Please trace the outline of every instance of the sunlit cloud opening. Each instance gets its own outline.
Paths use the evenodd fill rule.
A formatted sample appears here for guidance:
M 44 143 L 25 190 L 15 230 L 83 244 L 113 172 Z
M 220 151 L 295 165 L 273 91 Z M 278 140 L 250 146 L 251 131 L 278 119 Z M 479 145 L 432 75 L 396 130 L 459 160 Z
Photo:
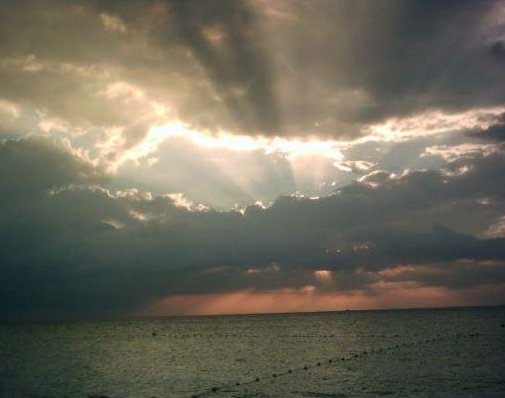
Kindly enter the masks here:
M 316 155 L 321 156 L 338 161 L 343 159 L 343 155 L 341 149 L 342 144 L 337 141 L 291 139 L 279 137 L 267 138 L 269 137 L 255 137 L 243 135 L 237 135 L 224 132 L 213 134 L 192 130 L 182 123 L 172 123 L 153 127 L 146 138 L 146 144 L 139 150 L 138 155 L 143 156 L 158 145 L 164 140 L 169 138 L 178 137 L 186 138 L 196 145 L 206 148 L 212 149 L 217 148 L 238 151 L 262 151 L 267 154 L 280 154 L 284 155 L 289 159 L 294 159 L 299 156 L 305 156 Z
M 361 173 L 374 167 L 375 163 L 364 161 L 344 161 L 344 152 L 353 146 L 369 142 L 395 141 L 399 142 L 418 137 L 458 131 L 468 131 L 473 129 L 484 130 L 492 126 L 505 111 L 505 107 L 477 109 L 451 114 L 440 111 L 432 111 L 403 118 L 393 118 L 381 123 L 368 126 L 362 129 L 360 138 L 345 141 L 313 138 L 309 139 L 241 135 L 222 131 L 215 133 L 195 130 L 182 121 L 174 121 L 167 123 L 151 125 L 141 143 L 127 150 L 118 161 L 119 164 L 128 160 L 137 161 L 156 152 L 162 143 L 171 138 L 181 138 L 186 139 L 196 146 L 209 149 L 222 149 L 249 152 L 259 151 L 268 155 L 280 155 L 291 161 L 312 157 L 331 160 L 334 167 L 340 171 Z M 118 81 L 102 93 L 111 98 L 119 96 L 128 101 L 144 100 L 144 92 Z M 163 119 L 171 111 L 161 103 L 149 101 L 149 107 L 153 114 Z

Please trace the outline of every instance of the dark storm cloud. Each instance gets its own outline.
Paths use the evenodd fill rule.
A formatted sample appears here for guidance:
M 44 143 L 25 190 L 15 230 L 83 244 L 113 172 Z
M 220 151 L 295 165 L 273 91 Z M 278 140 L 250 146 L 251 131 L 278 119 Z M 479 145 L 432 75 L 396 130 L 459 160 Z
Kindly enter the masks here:
M 298 19 L 298 23 L 277 24 L 273 29 L 280 37 L 282 44 L 277 57 L 278 64 L 289 66 L 282 70 L 279 83 L 286 87 L 286 94 L 281 100 L 288 131 L 320 131 L 330 134 L 345 135 L 347 124 L 357 126 L 361 123 L 437 108 L 448 110 L 464 109 L 503 103 L 503 89 L 500 77 L 502 65 L 489 55 L 489 38 L 503 33 L 485 17 L 493 8 L 499 6 L 498 2 L 452 1 L 433 1 L 407 2 L 383 1 L 357 2 L 313 1 L 309 2 L 291 2 L 291 11 Z
M 31 137 L 21 141 L 9 140 L 0 144 L 0 178 L 2 189 L 0 204 L 15 204 L 21 201 L 29 201 L 53 188 L 59 188 L 71 184 L 86 184 L 99 183 L 105 181 L 100 171 L 67 143 L 54 141 L 47 139 L 35 137 Z
M 251 9 L 247 2 L 242 0 L 211 0 L 203 3 L 194 1 L 184 2 L 176 1 L 170 2 L 170 9 L 174 11 L 182 41 L 188 46 L 205 69 L 207 74 L 214 84 L 218 95 L 225 103 L 237 124 L 236 131 L 256 131 L 260 133 L 275 133 L 279 131 L 279 116 L 275 97 L 272 65 L 266 50 L 263 37 L 257 26 L 257 16 Z
M 505 141 L 505 114 L 502 114 L 498 120 L 496 124 L 494 124 L 484 131 L 474 132 L 471 134 L 473 137 L 477 137 L 483 139 L 489 139 L 495 141 Z
M 505 41 L 501 40 L 496 42 L 491 46 L 491 54 L 494 56 L 505 60 Z
M 111 193 L 94 185 L 104 177 L 91 163 L 67 146 L 43 139 L 5 141 L 0 147 L 0 183 L 3 191 L 0 219 L 2 229 L 0 279 L 1 318 L 105 316 L 123 314 L 142 307 L 155 299 L 171 295 L 229 292 L 247 288 L 257 289 L 298 288 L 317 282 L 313 271 L 320 269 L 332 270 L 339 277 L 333 285 L 320 287 L 326 290 L 371 289 L 374 283 L 396 279 L 379 272 L 404 264 L 420 268 L 402 274 L 401 278 L 424 285 L 445 286 L 452 289 L 505 282 L 502 270 L 505 259 L 505 237 L 484 237 L 484 232 L 505 213 L 505 190 L 498 182 L 505 170 L 505 157 L 500 153 L 487 156 L 477 154 L 454 161 L 447 170 L 413 172 L 401 177 L 378 172 L 343 188 L 335 195 L 318 199 L 280 197 L 270 208 L 248 207 L 243 215 L 239 212 L 191 211 L 178 206 L 169 197 L 155 197 L 135 190 Z M 459 277 L 458 268 L 452 265 L 465 260 L 464 276 Z M 492 263 L 495 268 L 486 268 L 485 279 L 480 271 L 483 263 Z M 435 269 L 434 275 L 422 271 L 426 264 Z M 465 165 L 469 167 L 467 172 L 449 174 Z M 487 203 L 477 204 L 484 197 Z
M 334 265 L 337 269 L 346 267 L 355 268 L 360 266 L 371 270 L 376 269 L 380 270 L 386 268 L 392 264 L 426 264 L 444 262 L 450 262 L 463 259 L 469 259 L 481 261 L 491 260 L 496 261 L 505 261 L 505 238 L 499 238 L 482 240 L 474 237 L 458 233 L 449 229 L 436 225 L 429 230 L 415 233 L 404 229 L 399 230 L 384 228 L 374 231 L 361 232 L 359 236 L 366 242 L 371 242 L 369 249 L 360 250 L 352 249 L 344 250 L 329 260 L 329 265 Z

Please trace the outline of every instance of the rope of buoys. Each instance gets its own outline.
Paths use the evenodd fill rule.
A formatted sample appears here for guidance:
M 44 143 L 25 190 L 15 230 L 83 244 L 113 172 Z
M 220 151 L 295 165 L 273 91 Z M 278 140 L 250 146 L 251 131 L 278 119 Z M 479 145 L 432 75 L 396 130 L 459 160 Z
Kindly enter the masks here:
M 416 346 L 449 339 L 450 337 L 455 338 L 475 337 L 480 336 L 480 333 L 470 333 L 466 334 L 456 334 L 452 336 L 440 336 L 430 339 L 426 339 L 415 342 L 406 343 L 383 347 L 380 347 L 376 349 L 363 350 L 346 357 L 340 357 L 340 361 L 345 362 L 353 359 L 357 359 L 370 354 L 381 353 L 389 350 L 396 349 L 401 347 Z M 220 387 L 215 386 L 208 390 L 191 396 L 191 398 L 200 398 L 224 390 L 233 386 L 238 386 L 247 385 L 253 383 L 258 383 L 261 381 L 260 377 L 255 377 L 255 379 L 251 381 L 241 382 L 237 382 L 220 386 Z M 273 373 L 271 376 L 276 379 L 282 376 L 288 375 L 298 370 L 307 371 L 312 368 L 305 364 L 303 367 L 296 369 L 288 369 L 285 373 L 279 372 Z M 338 363 L 333 360 L 339 358 L 331 358 L 325 361 L 320 361 L 316 363 L 314 369 L 322 366 L 325 362 L 329 364 Z M 397 338 L 398 335 L 392 336 Z

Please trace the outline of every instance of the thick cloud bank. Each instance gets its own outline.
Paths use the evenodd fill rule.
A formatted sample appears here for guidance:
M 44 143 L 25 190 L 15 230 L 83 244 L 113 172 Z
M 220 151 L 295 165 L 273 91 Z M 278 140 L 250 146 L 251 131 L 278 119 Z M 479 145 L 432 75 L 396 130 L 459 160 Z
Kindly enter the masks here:
M 323 198 L 280 197 L 271 207 L 250 206 L 243 211 L 220 212 L 190 207 L 180 196 L 154 196 L 134 190 L 110 192 L 98 186 L 107 179 L 101 170 L 67 144 L 48 139 L 28 138 L 3 142 L 0 146 L 0 183 L 2 190 L 0 217 L 2 236 L 0 243 L 0 319 L 125 315 L 140 311 L 154 302 L 173 296 L 217 295 L 237 292 L 316 291 L 322 294 L 342 294 L 350 292 L 379 297 L 384 286 L 394 285 L 406 288 L 441 288 L 455 292 L 472 289 L 500 288 L 505 282 L 505 188 L 500 182 L 505 169 L 505 156 L 502 150 L 489 154 L 475 153 L 457 158 L 438 171 L 413 171 L 398 175 L 377 171 Z M 498 294 L 482 302 L 502 303 L 505 296 Z M 165 312 L 180 312 L 181 301 L 176 301 L 177 308 L 164 307 Z

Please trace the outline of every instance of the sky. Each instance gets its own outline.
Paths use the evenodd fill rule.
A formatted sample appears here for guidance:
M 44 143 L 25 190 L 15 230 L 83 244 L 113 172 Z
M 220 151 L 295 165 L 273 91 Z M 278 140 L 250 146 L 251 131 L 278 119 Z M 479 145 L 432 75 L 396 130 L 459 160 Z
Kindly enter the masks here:
M 304 311 L 505 304 L 505 19 L 505 2 L 488 0 L 363 0 L 4 0 L 0 7 L 0 320 L 15 320 Z

